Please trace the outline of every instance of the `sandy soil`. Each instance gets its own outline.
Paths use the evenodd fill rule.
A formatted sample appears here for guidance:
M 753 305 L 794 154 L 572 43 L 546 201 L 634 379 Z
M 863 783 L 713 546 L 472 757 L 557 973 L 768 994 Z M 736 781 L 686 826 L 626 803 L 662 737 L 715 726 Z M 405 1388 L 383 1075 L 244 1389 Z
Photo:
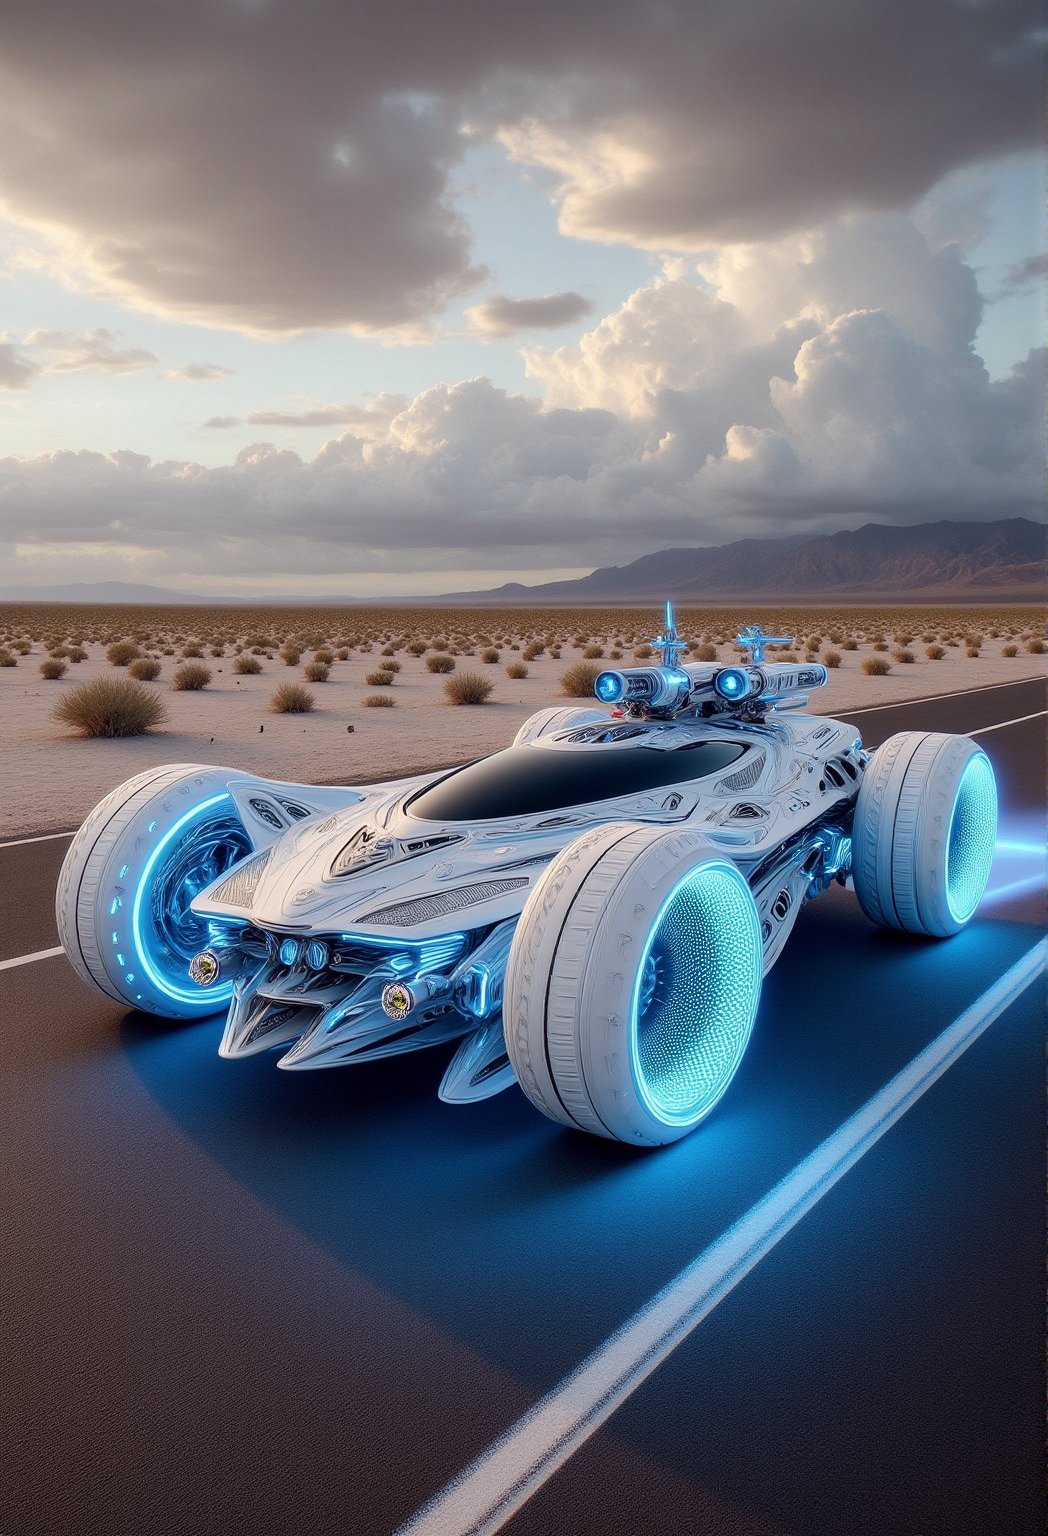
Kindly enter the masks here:
M 530 713 L 551 704 L 587 702 L 563 698 L 559 676 L 580 653 L 566 644 L 559 662 L 544 655 L 530 662 L 526 680 L 510 680 L 504 668 L 516 655 L 504 648 L 499 665 L 486 665 L 477 657 L 456 657 L 456 671 L 481 671 L 496 683 L 490 702 L 481 707 L 452 707 L 443 700 L 443 677 L 427 672 L 423 658 L 398 653 L 402 669 L 392 691 L 396 709 L 362 708 L 361 699 L 371 691 L 363 677 L 379 663 L 379 656 L 354 654 L 345 662 L 334 662 L 328 683 L 311 686 L 318 708 L 308 715 L 274 715 L 266 708 L 277 683 L 301 678 L 301 671 L 267 660 L 261 675 L 237 677 L 230 657 L 206 660 L 215 675 L 205 692 L 172 692 L 167 682 L 177 660 L 167 657 L 158 683 L 170 715 L 165 730 L 126 740 L 80 740 L 49 717 L 62 693 L 97 675 L 121 675 L 106 662 L 102 646 L 89 646 L 89 659 L 71 667 L 63 680 L 43 681 L 38 671 L 45 650 L 38 644 L 12 668 L 0 668 L 0 837 L 69 829 L 112 787 L 148 767 L 169 762 L 227 764 L 266 776 L 299 781 L 355 783 L 447 766 L 505 746 Z M 962 649 L 948 649 L 944 660 L 928 661 L 917 643 L 915 664 L 895 665 L 886 677 L 866 677 L 859 668 L 871 649 L 848 652 L 811 705 L 821 714 L 1044 675 L 1044 658 L 1023 653 L 1011 659 L 1000 656 L 1001 641 L 986 640 L 981 656 L 969 660 Z M 735 655 L 725 646 L 720 657 L 726 664 Z

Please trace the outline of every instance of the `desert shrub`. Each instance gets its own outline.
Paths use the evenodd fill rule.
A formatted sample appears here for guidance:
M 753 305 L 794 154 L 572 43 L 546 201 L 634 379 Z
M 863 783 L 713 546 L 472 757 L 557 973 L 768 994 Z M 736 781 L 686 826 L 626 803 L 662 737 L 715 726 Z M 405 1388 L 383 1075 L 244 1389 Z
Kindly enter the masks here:
M 938 644 L 931 644 L 925 647 L 925 655 L 927 659 L 935 661 L 943 659 L 945 655 L 945 648 Z
M 79 645 L 74 644 L 70 644 L 65 651 L 66 658 L 73 664 L 78 664 L 84 662 L 87 658 L 88 654 L 85 648 Z
M 609 658 L 615 660 L 623 659 L 623 651 L 618 647 L 610 649 L 609 654 Z
M 141 734 L 163 723 L 168 713 L 159 694 L 128 678 L 116 679 L 102 677 L 78 685 L 62 698 L 51 713 L 56 720 L 72 726 L 84 736 L 111 738 L 131 736 Z
M 921 635 L 921 640 L 923 644 L 928 645 L 937 641 L 937 634 L 933 632 L 927 632 Z
M 877 676 L 886 675 L 891 669 L 891 664 L 886 658 L 878 656 L 865 659 L 861 664 L 861 669 L 866 675 Z
M 222 658 L 225 654 L 225 646 L 216 644 L 210 647 L 210 655 L 214 658 Z
M 634 657 L 639 660 L 646 660 L 653 655 L 653 650 L 651 646 L 645 643 L 635 648 L 634 653 Z
M 427 648 L 423 642 L 417 641 L 413 641 L 406 646 L 406 650 L 413 656 L 418 657 L 424 654 Z
M 380 670 L 392 674 L 398 674 L 401 670 L 401 664 L 394 660 L 381 662 Z
M 1001 648 L 1001 657 L 1015 657 L 1018 653 L 1018 646 L 1015 644 L 1007 644 Z M 6 664 L 0 659 L 0 665 Z
M 568 667 L 561 677 L 560 682 L 563 693 L 570 697 L 583 698 L 593 696 L 593 686 L 600 669 L 590 663 L 579 661 Z
M 711 662 L 717 660 L 717 650 L 716 646 L 710 643 L 702 643 L 692 648 L 692 655 L 695 660 L 701 662 Z
M 189 661 L 178 667 L 172 675 L 170 687 L 176 691 L 198 691 L 207 687 L 212 679 L 211 670 L 204 664 L 194 661 Z
M 1026 642 L 1025 648 L 1028 653 L 1037 655 L 1044 654 L 1046 648 L 1045 643 L 1041 638 L 1034 637 Z
M 383 647 L 381 654 L 385 657 L 393 657 L 396 653 L 396 647 L 390 644 Z
M 348 648 L 343 646 L 338 648 L 335 654 L 338 661 L 343 662 L 348 661 L 350 653 Z
M 823 664 L 828 668 L 834 669 L 840 667 L 842 658 L 841 653 L 835 650 L 827 650 L 823 656 Z
M 808 637 L 805 643 L 806 649 L 810 651 L 818 651 L 822 644 L 822 635 L 814 634 Z
M 323 647 L 315 650 L 313 660 L 316 662 L 329 666 L 334 662 L 334 653 L 329 649 Z
M 908 649 L 900 648 L 892 652 L 892 657 L 895 662 L 901 664 L 910 664 L 915 662 L 915 656 L 913 652 Z
M 365 675 L 365 681 L 369 686 L 376 687 L 389 687 L 393 686 L 395 680 L 394 675 L 384 670 L 377 670 Z
M 156 659 L 143 657 L 132 661 L 128 667 L 128 675 L 138 681 L 153 681 L 159 676 L 161 669 L 160 663 Z
M 982 634 L 968 634 L 964 636 L 965 643 L 968 648 L 978 651 L 981 646 L 983 639 Z
M 543 654 L 546 646 L 542 643 L 537 641 L 533 641 L 528 643 L 523 652 L 523 658 L 527 661 L 533 660 Z
M 426 657 L 426 667 L 431 673 L 440 674 L 449 673 L 454 670 L 455 664 L 454 660 L 451 656 L 439 652 Z
M 186 645 L 183 649 L 182 654 L 183 658 L 192 659 L 202 658 L 203 654 L 202 648 L 199 644 L 193 643 Z
M 852 637 L 847 637 L 841 642 L 841 649 L 844 651 L 855 651 L 858 647 L 858 642 Z
M 586 645 L 582 652 L 584 659 L 595 659 L 603 657 L 604 653 L 603 646 L 596 644 Z
M 449 650 L 449 641 L 444 637 L 439 636 L 430 640 L 429 649 L 434 652 L 443 652 Z
M 522 661 L 510 663 L 506 668 L 506 675 L 512 679 L 518 680 L 526 678 L 529 672 L 527 664 Z
M 880 652 L 886 652 L 888 649 L 888 644 L 884 641 L 876 641 L 873 643 L 872 650 Z
M 980 655 L 980 651 L 977 647 L 967 646 L 966 649 L 966 656 L 970 659 L 978 659 Z
M 271 711 L 279 713 L 303 713 L 312 711 L 316 705 L 314 695 L 302 684 L 295 682 L 285 682 L 278 686 L 271 698 L 269 707 Z
M 138 645 L 133 641 L 120 641 L 109 645 L 106 652 L 107 659 L 113 666 L 126 666 L 131 661 L 138 658 L 141 653 Z
M 64 676 L 68 669 L 68 664 L 63 658 L 56 656 L 49 656 L 40 663 L 39 670 L 42 677 L 46 680 L 57 680 Z
M 893 637 L 897 647 L 904 649 L 910 645 L 913 639 L 912 635 L 905 632 L 898 632 Z
M 394 707 L 395 701 L 391 695 L 387 694 L 371 694 L 363 697 L 361 703 L 363 707 L 371 708 Z
M 479 705 L 485 703 L 493 690 L 493 682 L 485 675 L 472 672 L 464 672 L 448 679 L 444 685 L 444 694 L 449 703 L 455 705 Z
M 499 650 L 493 647 L 487 647 L 481 653 L 481 660 L 487 664 L 497 664 L 500 660 L 500 654 Z
M 16 651 L 23 656 L 30 653 L 32 648 L 31 643 L 23 639 L 13 642 L 12 649 Z
M 294 647 L 288 646 L 281 652 L 281 656 L 286 665 L 290 667 L 297 667 L 301 660 L 301 652 Z
M 8 668 L 17 666 L 17 658 L 5 647 L 0 650 L 0 667 Z
M 304 676 L 307 681 L 315 683 L 327 683 L 330 673 L 330 664 L 322 661 L 314 660 L 304 668 Z
M 242 675 L 256 675 L 262 672 L 262 662 L 254 655 L 243 654 L 235 658 L 232 669 L 234 673 Z

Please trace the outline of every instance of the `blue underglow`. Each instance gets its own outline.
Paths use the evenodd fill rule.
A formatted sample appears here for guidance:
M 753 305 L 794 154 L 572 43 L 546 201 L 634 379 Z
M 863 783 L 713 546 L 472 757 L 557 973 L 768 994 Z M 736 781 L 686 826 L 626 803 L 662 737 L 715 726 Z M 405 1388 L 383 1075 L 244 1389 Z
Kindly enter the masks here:
M 961 777 L 953 805 L 947 838 L 945 876 L 947 904 L 954 922 L 965 923 L 972 916 L 985 890 L 994 853 L 997 822 L 997 791 L 992 766 L 984 753 L 979 752 L 970 759 Z
M 232 798 L 224 791 L 196 805 L 173 824 L 155 846 L 144 867 L 135 893 L 131 923 L 134 946 L 143 970 L 156 990 L 180 1004 L 202 1005 L 201 990 L 194 986 L 182 986 L 170 975 L 165 975 L 160 967 L 162 962 L 159 956 L 151 956 L 143 927 L 143 904 L 150 890 L 152 877 L 162 856 L 193 822 L 204 817 L 217 806 Z M 208 1011 L 218 1011 L 218 1006 L 232 997 L 232 981 L 206 993 Z M 149 827 L 156 827 L 155 820 Z
M 762 941 L 755 905 L 744 877 L 733 865 L 714 860 L 699 866 L 681 879 L 665 899 L 651 927 L 638 968 L 629 1024 L 630 1051 L 638 1092 L 651 1114 L 664 1125 L 691 1125 L 705 1116 L 725 1091 L 742 1058 L 752 1028 L 762 975 Z
M 604 703 L 615 703 L 623 697 L 624 689 L 624 682 L 620 673 L 613 671 L 607 671 L 599 674 L 594 683 L 594 695 Z

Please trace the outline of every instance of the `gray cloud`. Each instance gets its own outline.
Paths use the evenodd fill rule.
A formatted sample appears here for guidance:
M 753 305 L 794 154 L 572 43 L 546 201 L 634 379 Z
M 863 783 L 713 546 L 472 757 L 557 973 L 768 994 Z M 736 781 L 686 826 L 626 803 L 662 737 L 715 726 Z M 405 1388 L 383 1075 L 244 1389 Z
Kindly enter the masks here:
M 190 364 L 180 368 L 167 370 L 164 375 L 167 380 L 186 382 L 202 382 L 216 380 L 232 376 L 236 370 L 218 364 L 203 362 Z
M 479 305 L 469 308 L 466 313 L 474 330 L 485 337 L 507 337 L 530 329 L 555 329 L 579 320 L 592 312 L 593 305 L 581 295 L 572 290 L 524 299 L 513 299 L 503 295 L 497 295 Z
M 225 430 L 240 425 L 240 418 L 227 415 L 218 415 L 208 418 L 203 424 L 203 428 L 207 430 Z
M 28 389 L 39 372 L 39 366 L 21 352 L 17 343 L 0 339 L 0 389 L 15 391 Z
M 47 355 L 40 371 L 52 373 L 91 371 L 122 375 L 139 372 L 156 364 L 159 360 L 156 355 L 144 349 L 118 347 L 118 334 L 104 327 L 82 332 L 34 330 L 25 337 L 24 345 L 41 351 Z
M 1006 275 L 999 292 L 992 297 L 998 299 L 1039 286 L 1043 286 L 1048 273 L 1048 253 L 1038 252 L 1013 265 Z
M 9 0 L 0 18 L 0 187 L 7 216 L 47 241 L 57 270 L 158 313 L 264 333 L 349 325 L 368 331 L 418 325 L 481 275 L 471 262 L 469 232 L 452 203 L 448 177 L 473 138 L 499 135 L 518 159 L 550 170 L 564 230 L 587 238 L 628 241 L 662 251 L 768 237 L 851 210 L 893 208 L 914 200 L 954 168 L 1040 141 L 1038 18 L 1023 0 L 848 0 L 757 0 L 743 8 L 736 0 L 608 0 L 595 27 L 592 0 L 538 0 L 523 9 L 447 0 L 438 17 L 420 0 L 363 10 L 331 0 L 238 5 L 186 0 L 177 7 L 97 0 L 87 25 L 55 26 L 52 12 L 30 0 Z
M 387 420 L 392 411 L 381 406 L 360 406 L 338 402 L 326 405 L 309 405 L 298 411 L 259 410 L 250 413 L 246 420 L 253 425 L 301 427 L 326 427 L 342 425 L 358 427 L 368 427 L 381 420 Z M 404 403 L 397 396 L 397 404 Z M 392 397 L 381 397 L 387 400 Z

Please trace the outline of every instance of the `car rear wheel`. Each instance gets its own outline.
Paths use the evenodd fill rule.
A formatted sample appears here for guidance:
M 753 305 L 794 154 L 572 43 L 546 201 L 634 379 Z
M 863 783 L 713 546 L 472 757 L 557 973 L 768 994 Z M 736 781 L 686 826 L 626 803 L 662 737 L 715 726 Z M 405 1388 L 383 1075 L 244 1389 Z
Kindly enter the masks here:
M 561 852 L 533 891 L 519 921 L 507 967 L 504 1012 L 507 1051 L 524 1092 L 543 1113 L 565 1125 L 632 1144 L 661 1146 L 692 1131 L 718 1102 L 741 1063 L 754 1022 L 762 978 L 762 938 L 754 900 L 743 874 L 693 831 L 614 822 L 585 833 Z
M 56 894 L 56 915 L 60 939 L 72 966 L 86 983 L 111 1000 L 173 1019 L 201 1017 L 226 1009 L 233 989 L 229 981 L 204 990 L 189 980 L 188 960 L 207 945 L 207 923 L 191 911 L 192 898 L 253 848 L 226 786 L 235 770 L 191 765 L 174 765 L 141 774 L 118 787 L 90 814 L 74 838 L 62 866 Z
M 876 749 L 862 779 L 854 816 L 852 858 L 855 889 L 864 913 L 876 924 L 919 935 L 945 937 L 955 934 L 972 918 L 984 893 L 994 853 L 997 821 L 997 794 L 993 769 L 986 754 L 969 737 L 939 733 L 901 732 Z

